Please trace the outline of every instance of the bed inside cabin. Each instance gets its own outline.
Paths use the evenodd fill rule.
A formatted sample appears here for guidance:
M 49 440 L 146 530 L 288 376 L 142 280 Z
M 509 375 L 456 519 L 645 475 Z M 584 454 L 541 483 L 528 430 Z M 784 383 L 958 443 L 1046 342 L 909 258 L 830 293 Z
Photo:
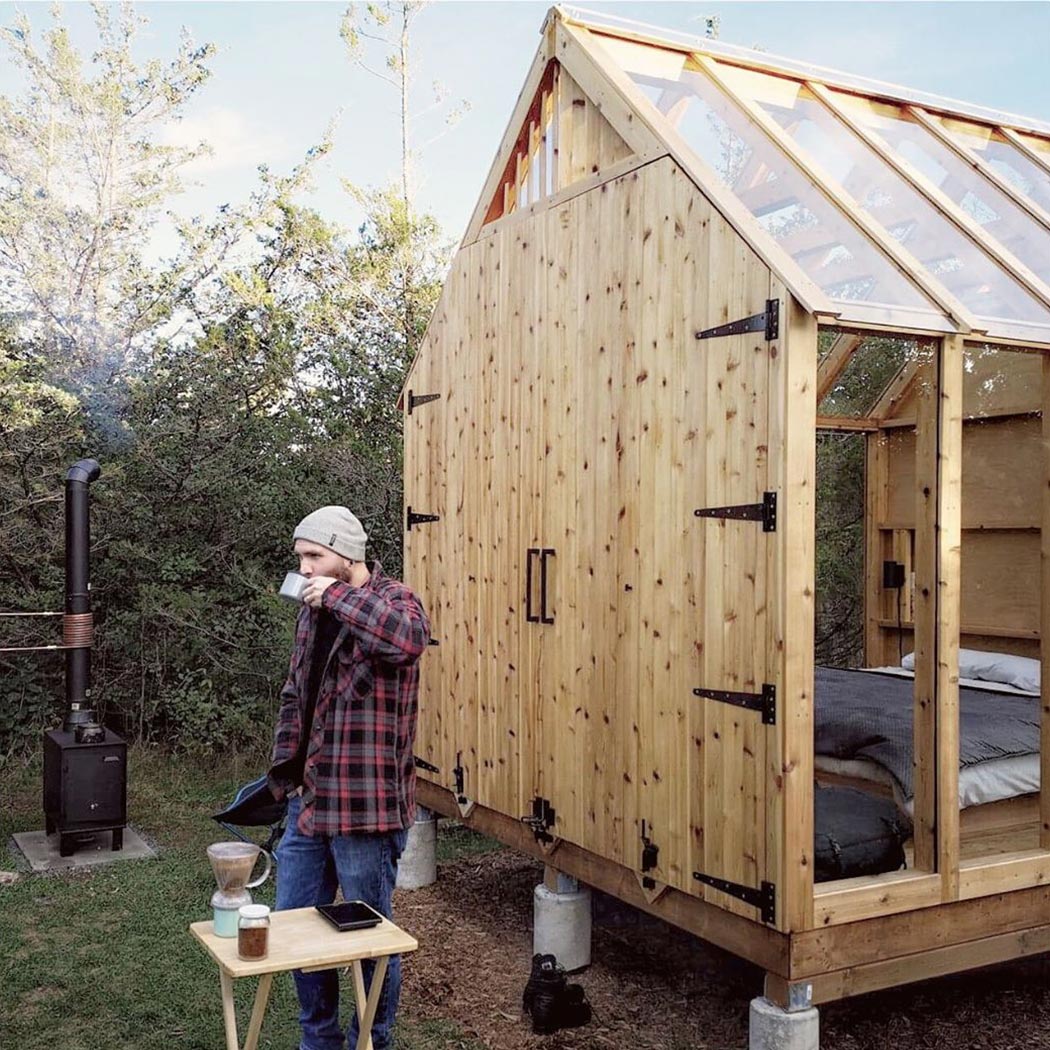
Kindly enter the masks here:
M 928 870 L 917 857 L 911 836 L 917 778 L 935 778 L 935 737 L 918 713 L 917 697 L 932 697 L 936 616 L 936 506 L 938 419 L 938 344 L 932 340 L 875 337 L 828 331 L 821 333 L 817 433 L 815 696 L 814 742 L 817 844 L 842 830 L 828 827 L 826 788 L 847 789 L 881 801 L 882 808 L 864 812 L 856 794 L 846 820 L 852 832 L 867 821 L 871 834 L 893 821 L 907 867 Z M 1040 554 L 1045 452 L 1042 423 L 1044 384 L 1042 354 L 997 346 L 967 344 L 963 364 L 959 690 L 959 761 L 960 857 L 964 860 L 1038 847 L 1040 758 Z M 891 851 L 844 875 L 875 874 L 898 866 Z M 916 685 L 916 651 L 926 653 L 921 681 Z

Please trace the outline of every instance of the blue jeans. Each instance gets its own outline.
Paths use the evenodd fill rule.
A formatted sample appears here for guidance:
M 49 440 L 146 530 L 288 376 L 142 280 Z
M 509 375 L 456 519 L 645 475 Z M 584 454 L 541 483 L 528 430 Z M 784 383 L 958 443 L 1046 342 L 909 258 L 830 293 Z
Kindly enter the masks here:
M 302 801 L 295 795 L 289 799 L 287 828 L 277 848 L 277 911 L 332 902 L 338 885 L 345 900 L 363 900 L 387 917 L 392 917 L 392 899 L 398 860 L 405 846 L 408 831 L 305 837 L 298 832 L 296 825 Z M 342 1050 L 347 1043 L 350 1050 L 357 1050 L 358 1021 L 356 1009 L 345 1040 L 339 1024 L 339 978 L 336 970 L 305 973 L 296 969 L 293 973 L 301 1008 L 302 1050 Z M 389 1050 L 393 1043 L 392 1031 L 401 985 L 400 956 L 390 959 L 372 1030 L 373 1050 Z M 366 988 L 370 989 L 375 963 L 369 959 L 363 963 Z

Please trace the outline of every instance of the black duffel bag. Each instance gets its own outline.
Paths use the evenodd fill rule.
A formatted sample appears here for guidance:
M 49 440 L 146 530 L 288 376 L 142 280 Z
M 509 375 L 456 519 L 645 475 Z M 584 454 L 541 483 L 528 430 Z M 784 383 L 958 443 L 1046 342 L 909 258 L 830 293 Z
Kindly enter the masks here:
M 904 843 L 912 834 L 911 822 L 891 800 L 846 787 L 817 785 L 815 789 L 814 828 L 815 882 L 821 882 L 898 870 L 905 867 Z

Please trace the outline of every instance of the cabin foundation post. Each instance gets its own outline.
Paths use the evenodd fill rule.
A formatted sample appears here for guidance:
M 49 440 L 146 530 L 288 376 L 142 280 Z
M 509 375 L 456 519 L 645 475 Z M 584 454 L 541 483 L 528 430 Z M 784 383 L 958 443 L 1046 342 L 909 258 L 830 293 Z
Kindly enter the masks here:
M 534 922 L 533 953 L 553 954 L 557 961 L 566 971 L 573 972 L 588 966 L 591 961 L 591 936 L 592 930 L 591 891 L 587 886 L 583 886 L 574 878 L 548 867 L 545 872 L 544 882 L 537 885 L 534 892 Z
M 433 884 L 437 878 L 437 852 L 436 848 L 437 818 L 433 812 L 425 807 L 417 805 L 414 825 L 409 830 L 405 849 L 398 863 L 396 888 L 406 890 L 416 890 Z
M 811 996 L 798 996 L 791 994 L 786 1009 L 762 995 L 751 1000 L 749 1016 L 749 1050 L 819 1050 L 819 1012 L 811 1003 Z

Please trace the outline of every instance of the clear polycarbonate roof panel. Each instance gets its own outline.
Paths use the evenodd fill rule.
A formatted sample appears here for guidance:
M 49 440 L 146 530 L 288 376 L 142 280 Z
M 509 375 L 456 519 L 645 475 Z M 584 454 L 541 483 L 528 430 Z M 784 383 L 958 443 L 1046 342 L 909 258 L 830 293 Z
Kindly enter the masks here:
M 731 44 L 694 33 L 686 33 L 572 5 L 563 5 L 562 9 L 568 18 L 600 33 L 623 34 L 659 45 L 664 44 L 681 50 L 685 48 L 752 67 L 771 68 L 800 80 L 814 80 L 871 96 L 906 100 L 915 104 L 969 116 L 992 123 L 1033 130 L 1050 135 L 1050 123 L 971 103 L 902 87 L 898 85 L 829 68 L 751 48 Z
M 1024 142 L 1026 146 L 1034 152 L 1042 155 L 1044 164 L 1050 164 L 1050 139 L 1037 137 L 1032 135 L 1024 134 L 1019 134 L 1019 138 Z
M 993 170 L 1014 188 L 1050 214 L 1050 172 L 1034 162 L 995 129 L 988 126 L 946 117 L 941 117 L 940 122 L 949 134 L 979 157 Z
M 836 92 L 836 100 L 863 126 L 878 136 L 982 226 L 986 232 L 1045 281 L 1050 281 L 1050 233 L 1001 190 L 915 120 L 901 106 L 882 104 Z
M 871 415 L 891 384 L 916 371 L 924 364 L 928 364 L 931 352 L 929 346 L 912 340 L 878 337 L 865 339 L 852 354 L 847 365 L 837 378 L 818 406 L 817 415 L 824 417 L 862 418 Z
M 664 51 L 656 63 L 651 48 L 619 40 L 601 41 L 644 94 L 680 134 L 696 154 L 736 196 L 762 226 L 833 301 L 880 305 L 892 312 L 894 308 L 924 312 L 943 321 L 943 314 L 839 209 L 765 133 L 702 72 L 689 68 L 686 56 Z
M 799 82 L 723 65 L 719 71 L 738 93 L 746 96 L 773 118 L 820 169 L 922 264 L 926 271 L 994 330 L 996 319 L 1050 326 L 1050 309 L 1040 302 L 881 157 Z

